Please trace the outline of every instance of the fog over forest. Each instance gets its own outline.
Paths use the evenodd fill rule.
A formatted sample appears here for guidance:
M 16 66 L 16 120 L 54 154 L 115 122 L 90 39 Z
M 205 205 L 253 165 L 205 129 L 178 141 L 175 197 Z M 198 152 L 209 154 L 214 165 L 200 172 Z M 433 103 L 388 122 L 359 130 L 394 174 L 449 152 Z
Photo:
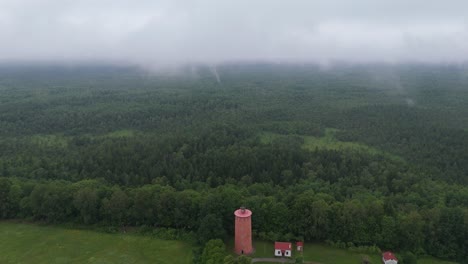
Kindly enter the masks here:
M 192 1 L 145 0 L 137 1 L 122 0 L 82 1 L 60 0 L 0 0 L 0 35 L 3 40 L 0 44 L 0 62 L 62 62 L 93 61 L 132 64 L 155 67 L 197 63 L 215 64 L 244 61 L 320 63 L 325 65 L 336 62 L 369 63 L 379 62 L 392 63 L 406 62 L 431 63 L 464 63 L 468 58 L 468 22 L 467 18 L 468 2 L 461 0 L 441 1 L 405 0 L 385 1 L 366 0 L 348 1 L 266 1 L 216 1 L 212 0 Z

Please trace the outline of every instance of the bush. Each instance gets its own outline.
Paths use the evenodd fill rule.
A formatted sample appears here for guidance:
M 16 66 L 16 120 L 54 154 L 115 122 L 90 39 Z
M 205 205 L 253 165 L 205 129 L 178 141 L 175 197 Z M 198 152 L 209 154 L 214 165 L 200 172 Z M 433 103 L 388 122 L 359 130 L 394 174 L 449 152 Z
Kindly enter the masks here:
M 335 243 L 331 240 L 325 240 L 326 245 L 333 247 L 337 247 L 336 244 L 337 243 Z
M 399 263 L 404 264 L 417 264 L 417 256 L 413 253 L 409 251 L 406 251 L 401 254 Z
M 156 229 L 152 229 L 152 230 L 151 234 L 155 237 L 159 239 L 170 240 L 181 240 L 190 242 L 194 242 L 195 238 L 195 236 L 193 232 L 188 232 L 171 228 L 158 228 Z
M 344 242 L 339 242 L 337 243 L 338 247 L 338 248 L 345 249 L 346 249 L 346 243 Z
M 381 253 L 381 250 L 375 245 L 371 245 L 373 246 L 363 246 L 353 247 L 349 247 L 348 250 L 352 252 L 362 253 L 375 254 Z
M 118 228 L 114 226 L 105 226 L 107 227 L 103 227 L 102 230 L 103 231 L 107 233 L 109 233 L 113 234 L 118 232 Z
M 304 262 L 303 258 L 304 257 L 300 256 L 295 258 L 295 262 L 293 263 L 298 264 L 303 264 Z

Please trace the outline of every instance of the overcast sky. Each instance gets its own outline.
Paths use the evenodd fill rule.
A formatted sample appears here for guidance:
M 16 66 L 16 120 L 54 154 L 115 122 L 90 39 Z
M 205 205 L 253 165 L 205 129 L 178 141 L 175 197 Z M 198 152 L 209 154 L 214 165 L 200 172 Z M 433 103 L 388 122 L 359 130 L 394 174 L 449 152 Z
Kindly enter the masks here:
M 287 0 L 199 0 L 186 1 L 130 0 L 0 0 L 0 61 L 26 60 L 31 61 L 112 61 L 158 65 L 168 65 L 186 63 L 205 63 L 214 64 L 229 61 L 317 62 L 324 63 L 332 61 L 367 62 L 468 62 L 468 0 L 308 0 L 301 1 Z

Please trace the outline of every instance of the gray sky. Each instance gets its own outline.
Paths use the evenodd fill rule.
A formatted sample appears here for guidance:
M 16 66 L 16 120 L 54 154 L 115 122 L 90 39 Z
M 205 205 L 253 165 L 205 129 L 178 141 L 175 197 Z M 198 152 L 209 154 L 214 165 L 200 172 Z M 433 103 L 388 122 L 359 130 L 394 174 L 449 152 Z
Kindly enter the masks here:
M 30 60 L 35 61 L 78 61 L 83 60 L 114 61 L 154 65 L 175 65 L 183 63 L 208 63 L 213 64 L 232 61 L 311 62 L 327 63 L 331 61 L 367 62 L 468 62 L 468 1 L 464 0 L 307 0 L 303 1 L 285 0 L 198 0 L 187 1 L 167 0 L 0 0 L 0 61 Z

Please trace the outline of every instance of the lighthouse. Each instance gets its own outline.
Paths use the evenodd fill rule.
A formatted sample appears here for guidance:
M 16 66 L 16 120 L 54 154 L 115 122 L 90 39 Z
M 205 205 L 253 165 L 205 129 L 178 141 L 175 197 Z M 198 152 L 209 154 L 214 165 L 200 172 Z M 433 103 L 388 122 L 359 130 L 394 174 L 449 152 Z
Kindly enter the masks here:
M 251 218 L 252 212 L 244 207 L 242 207 L 234 212 L 235 218 L 235 250 L 236 254 L 241 255 L 247 255 L 253 253 L 252 243 L 251 226 Z

